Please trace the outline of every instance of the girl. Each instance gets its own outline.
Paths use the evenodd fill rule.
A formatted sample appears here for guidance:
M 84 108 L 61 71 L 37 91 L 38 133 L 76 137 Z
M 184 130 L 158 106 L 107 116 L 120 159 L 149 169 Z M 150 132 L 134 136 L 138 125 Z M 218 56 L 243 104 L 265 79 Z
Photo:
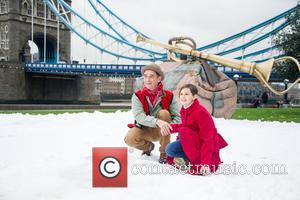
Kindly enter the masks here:
M 204 107 L 200 105 L 196 97 L 198 93 L 197 87 L 191 84 L 187 84 L 182 87 L 179 92 L 179 96 L 182 107 L 180 111 L 182 122 L 181 124 L 171 124 L 171 132 L 174 133 L 179 132 L 179 137 L 176 141 L 169 144 L 166 148 L 167 155 L 176 159 L 189 161 L 189 168 L 188 173 L 193 174 L 207 175 L 211 172 L 215 172 L 221 162 L 219 155 L 219 150 L 227 145 L 226 141 L 222 137 L 217 131 L 213 120 L 209 112 Z M 168 158 L 169 164 L 173 164 L 172 159 Z

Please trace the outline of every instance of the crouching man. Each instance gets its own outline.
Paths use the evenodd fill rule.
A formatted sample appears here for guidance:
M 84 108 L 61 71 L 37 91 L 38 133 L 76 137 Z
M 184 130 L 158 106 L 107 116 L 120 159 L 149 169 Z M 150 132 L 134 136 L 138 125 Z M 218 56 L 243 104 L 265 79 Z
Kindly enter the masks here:
M 144 80 L 144 84 L 143 88 L 137 91 L 132 97 L 132 109 L 135 121 L 135 124 L 129 124 L 130 129 L 127 133 L 124 140 L 128 146 L 141 150 L 143 155 L 150 156 L 154 146 L 153 141 L 159 141 L 160 145 L 159 149 L 160 153 L 159 163 L 166 163 L 166 157 L 165 148 L 170 142 L 170 137 L 169 133 L 171 128 L 170 123 L 178 123 L 181 121 L 177 101 L 172 92 L 164 89 L 163 88 L 162 80 L 164 79 L 164 74 L 159 66 L 155 64 L 151 64 L 143 67 L 141 70 Z

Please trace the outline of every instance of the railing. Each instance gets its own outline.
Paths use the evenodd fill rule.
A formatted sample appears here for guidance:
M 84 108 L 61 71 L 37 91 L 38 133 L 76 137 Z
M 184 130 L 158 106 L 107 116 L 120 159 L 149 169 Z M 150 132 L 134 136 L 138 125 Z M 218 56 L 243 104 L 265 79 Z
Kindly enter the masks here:
M 25 72 L 30 73 L 36 73 L 55 74 L 76 75 L 99 76 L 115 76 L 140 77 L 141 75 L 140 69 L 144 65 L 133 65 L 111 64 L 71 64 L 61 63 L 57 64 L 49 63 L 26 63 L 25 66 Z M 217 68 L 231 78 L 236 74 L 238 74 L 240 78 L 240 81 L 254 81 L 258 80 L 255 77 L 243 72 L 235 71 L 223 71 L 221 66 Z M 276 82 L 281 81 L 277 74 L 271 74 L 270 80 Z
M 130 76 L 137 77 L 141 75 L 140 72 L 142 65 L 132 65 L 110 64 L 71 64 L 61 63 L 57 64 L 47 63 L 28 63 L 26 64 L 25 65 L 25 72 L 30 73 L 42 73 L 57 74 L 80 75 L 104 76 Z

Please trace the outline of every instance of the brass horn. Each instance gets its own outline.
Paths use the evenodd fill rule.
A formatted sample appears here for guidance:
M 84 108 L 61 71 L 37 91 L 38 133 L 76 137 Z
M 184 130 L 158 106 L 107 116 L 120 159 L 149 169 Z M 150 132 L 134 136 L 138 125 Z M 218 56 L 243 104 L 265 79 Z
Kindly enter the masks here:
M 250 62 L 231 58 L 227 58 L 220 56 L 199 51 L 191 49 L 192 48 L 187 49 L 180 47 L 161 43 L 144 37 L 140 35 L 137 35 L 136 42 L 145 42 L 154 45 L 159 46 L 167 50 L 171 53 L 178 53 L 186 55 L 194 56 L 200 58 L 220 64 L 252 75 L 256 77 L 261 83 L 267 87 L 274 93 L 278 95 L 281 95 L 287 92 L 295 85 L 300 81 L 300 77 L 284 91 L 277 91 L 268 83 L 271 73 L 274 62 L 275 63 L 282 60 L 289 60 L 294 61 L 298 68 L 300 72 L 300 64 L 295 58 L 286 56 L 281 58 L 275 59 L 273 58 L 261 63 Z

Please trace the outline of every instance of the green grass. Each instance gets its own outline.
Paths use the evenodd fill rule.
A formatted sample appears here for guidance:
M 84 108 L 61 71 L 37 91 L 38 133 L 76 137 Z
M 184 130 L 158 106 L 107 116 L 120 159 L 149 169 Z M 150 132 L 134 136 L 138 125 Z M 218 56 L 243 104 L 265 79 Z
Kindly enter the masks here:
M 56 114 L 73 113 L 78 113 L 85 112 L 92 113 L 95 111 L 103 112 L 106 113 L 110 113 L 118 111 L 116 110 L 126 111 L 129 109 L 67 109 L 65 110 L 6 110 L 8 111 L 4 110 L 0 111 L 0 114 L 14 114 L 19 113 L 23 114 L 38 115 Z
M 298 108 L 279 108 L 281 109 L 275 108 L 237 108 L 232 118 L 235 119 L 241 119 L 256 120 L 267 121 L 294 122 L 300 123 L 300 109 Z
M 279 108 L 281 109 L 275 108 L 237 108 L 232 118 L 235 119 L 242 119 L 267 121 L 294 122 L 300 123 L 300 109 L 296 108 Z M 90 109 L 71 109 L 67 110 L 28 110 L 0 111 L 0 114 L 13 114 L 17 113 L 35 115 L 41 114 L 42 115 L 52 114 L 75 113 L 79 113 L 84 112 L 93 113 L 94 111 L 98 111 L 106 113 L 110 113 L 115 112 L 118 110 L 124 111 L 128 111 L 128 109 L 102 109 L 98 110 Z

